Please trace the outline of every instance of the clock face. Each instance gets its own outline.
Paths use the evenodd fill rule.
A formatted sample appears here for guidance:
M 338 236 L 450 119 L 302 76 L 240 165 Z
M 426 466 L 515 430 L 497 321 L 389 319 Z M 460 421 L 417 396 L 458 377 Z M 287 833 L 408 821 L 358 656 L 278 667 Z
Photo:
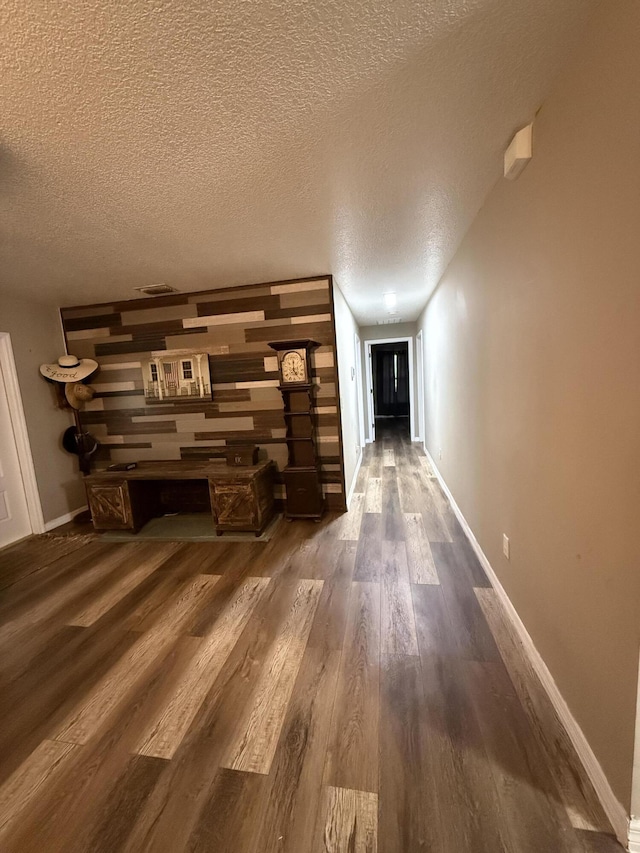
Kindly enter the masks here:
M 300 353 L 296 351 L 289 351 L 282 357 L 281 368 L 282 381 L 287 383 L 302 382 L 306 381 L 306 364 L 304 359 Z

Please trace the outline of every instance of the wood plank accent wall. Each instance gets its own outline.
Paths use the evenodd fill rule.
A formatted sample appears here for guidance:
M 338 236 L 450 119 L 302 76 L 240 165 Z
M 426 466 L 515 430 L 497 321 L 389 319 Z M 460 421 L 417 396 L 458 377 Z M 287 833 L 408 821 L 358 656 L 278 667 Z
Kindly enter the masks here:
M 320 343 L 312 358 L 316 395 L 316 424 L 323 489 L 329 509 L 346 510 L 339 407 L 332 283 L 330 276 L 139 299 L 108 304 L 64 308 L 60 311 L 69 353 L 97 359 L 101 369 L 89 379 L 97 394 L 81 413 L 82 425 L 100 441 L 95 464 L 97 470 L 115 462 L 151 460 L 223 459 L 227 443 L 242 441 L 259 445 L 262 457 L 274 459 L 280 472 L 287 462 L 282 396 L 278 390 L 277 358 L 267 343 L 274 340 L 312 338 Z M 155 350 L 189 349 L 209 354 L 213 397 L 212 402 L 145 404 L 141 363 Z M 281 476 L 276 486 L 276 499 L 285 497 Z

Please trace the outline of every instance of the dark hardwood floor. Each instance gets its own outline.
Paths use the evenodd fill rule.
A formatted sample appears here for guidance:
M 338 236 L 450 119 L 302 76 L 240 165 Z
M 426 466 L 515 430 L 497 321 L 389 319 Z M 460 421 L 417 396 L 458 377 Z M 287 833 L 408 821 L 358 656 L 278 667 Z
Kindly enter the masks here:
M 35 537 L 0 553 L 0 708 L 0 850 L 4 853 L 195 851 L 218 853 L 414 853 L 610 853 L 621 850 L 565 733 L 421 451 L 387 423 L 366 451 L 349 514 L 313 522 L 282 523 L 270 542 L 154 543 L 105 544 L 98 537 Z

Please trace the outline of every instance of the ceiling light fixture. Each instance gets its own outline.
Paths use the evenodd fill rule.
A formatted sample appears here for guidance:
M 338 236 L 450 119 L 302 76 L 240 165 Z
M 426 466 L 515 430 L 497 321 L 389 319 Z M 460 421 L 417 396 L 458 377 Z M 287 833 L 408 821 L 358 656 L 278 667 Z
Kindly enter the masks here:
M 383 295 L 383 300 L 385 305 L 387 309 L 391 310 L 395 308 L 397 303 L 397 298 L 395 292 L 388 292 Z

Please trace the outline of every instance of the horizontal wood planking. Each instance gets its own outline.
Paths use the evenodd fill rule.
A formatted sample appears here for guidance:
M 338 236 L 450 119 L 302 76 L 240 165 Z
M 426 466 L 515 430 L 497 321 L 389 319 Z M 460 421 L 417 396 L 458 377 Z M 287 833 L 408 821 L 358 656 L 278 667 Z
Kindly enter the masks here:
M 214 315 L 224 315 L 248 313 L 256 309 L 256 295 L 246 296 L 241 295 L 242 291 L 238 290 L 239 295 L 235 297 L 222 298 L 218 300 L 204 301 L 191 305 L 197 312 L 191 316 L 204 317 Z M 278 296 L 265 293 L 259 295 L 260 309 L 264 312 L 280 309 L 280 300 Z
M 61 314 L 69 350 L 83 357 L 95 358 L 102 367 L 92 378 L 98 393 L 81 414 L 82 424 L 102 442 L 94 459 L 98 469 L 114 462 L 186 458 L 196 449 L 203 458 L 209 446 L 212 457 L 221 457 L 228 440 L 259 444 L 265 457 L 273 459 L 280 469 L 287 463 L 281 445 L 285 434 L 282 399 L 277 387 L 278 375 L 269 340 L 312 338 L 320 344 L 312 358 L 317 404 L 318 454 L 324 491 L 332 495 L 327 508 L 345 509 L 344 480 L 340 438 L 331 277 L 271 283 L 101 305 L 62 309 Z M 143 363 L 153 353 L 177 348 L 209 353 L 214 400 L 145 405 L 143 390 Z M 186 414 L 194 414 L 193 424 L 204 415 L 205 421 L 196 428 L 183 420 Z M 330 462 L 340 467 L 330 472 L 326 466 Z M 157 413 L 158 420 L 146 420 Z

